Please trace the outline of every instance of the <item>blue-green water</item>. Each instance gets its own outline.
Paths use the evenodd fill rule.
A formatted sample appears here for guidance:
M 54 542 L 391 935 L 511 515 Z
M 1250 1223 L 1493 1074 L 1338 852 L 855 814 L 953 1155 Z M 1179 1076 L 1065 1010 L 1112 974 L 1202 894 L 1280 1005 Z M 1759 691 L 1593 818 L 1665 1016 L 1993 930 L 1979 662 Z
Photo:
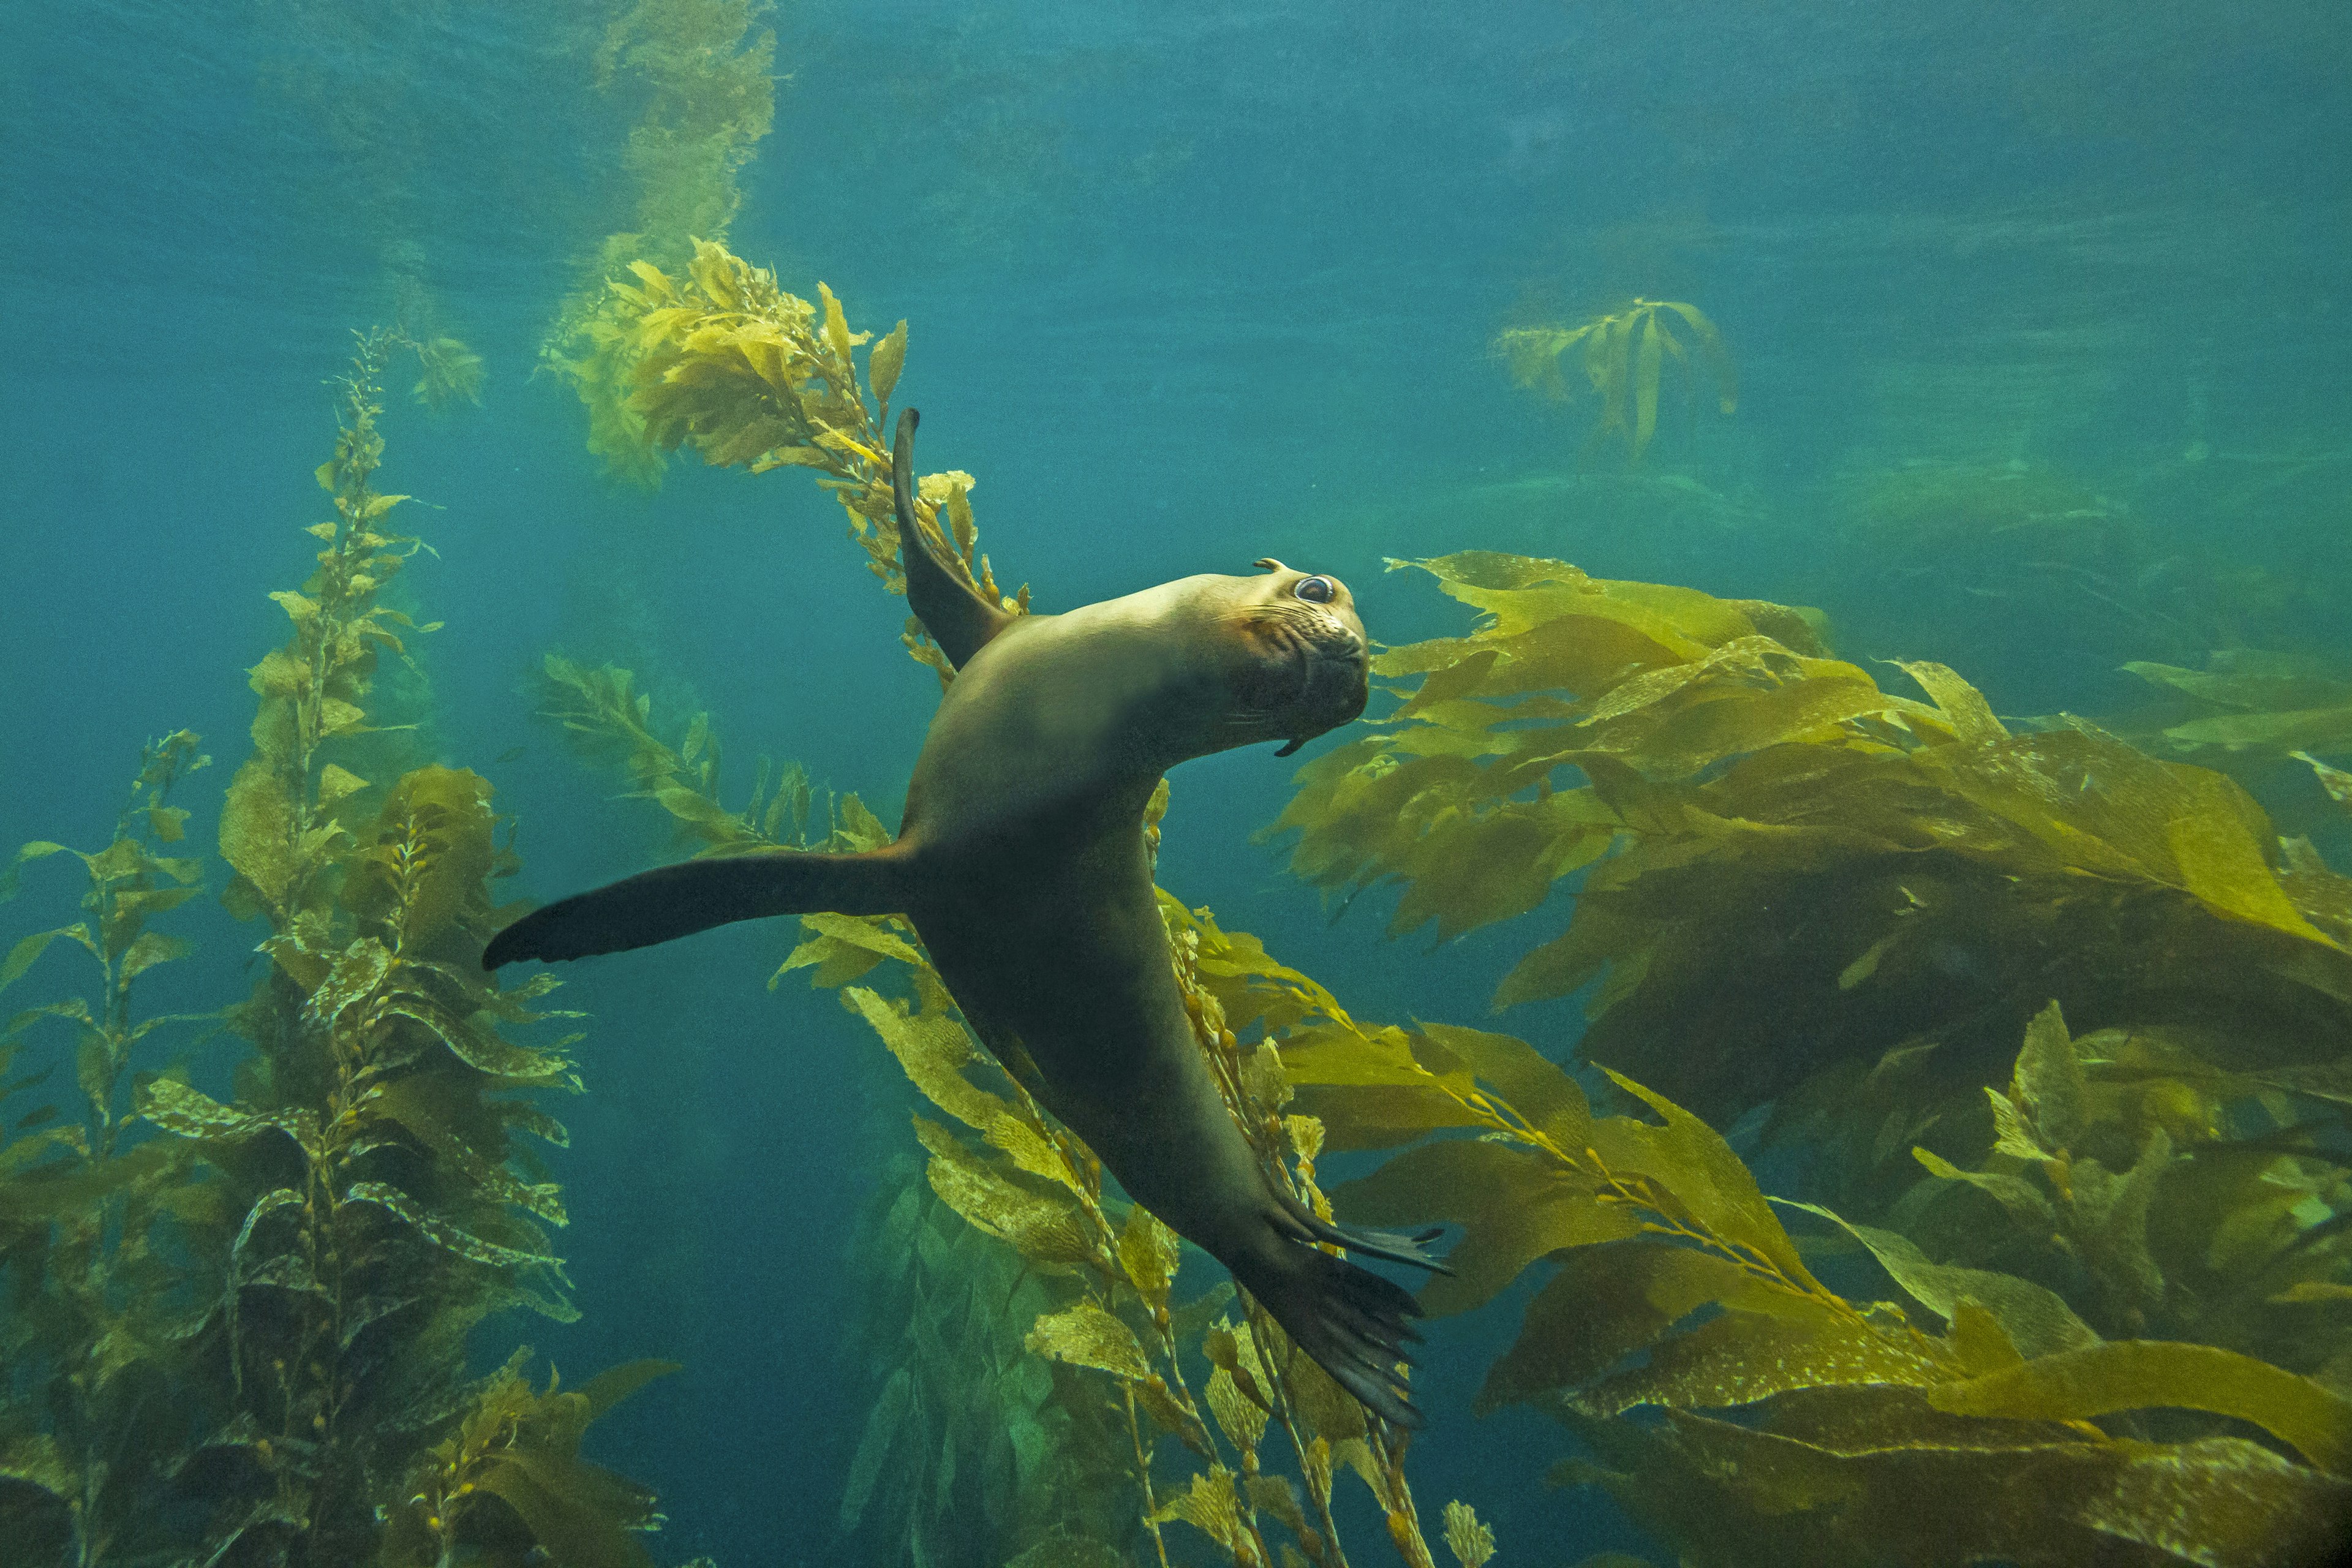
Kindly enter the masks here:
M 1834 525 L 1850 477 L 1922 459 L 2063 473 L 2150 532 L 2136 570 L 2216 551 L 2287 583 L 2249 639 L 2343 658 L 2351 652 L 2352 18 L 2339 4 L 1709 5 L 824 5 L 803 0 L 776 13 L 776 126 L 743 169 L 730 247 L 811 297 L 822 277 L 864 327 L 911 321 L 903 400 L 922 407 L 926 467 L 966 468 L 996 570 L 1054 609 L 1270 554 L 1348 579 L 1374 637 L 1394 643 L 1455 630 L 1457 608 L 1381 560 L 1475 547 L 1566 557 L 1596 573 L 1827 608 L 1849 657 L 1936 657 L 1958 666 L 2004 713 L 2112 710 L 2131 696 L 2124 659 L 2187 658 L 2162 625 L 2108 624 L 2093 596 L 2010 614 L 1937 568 L 1870 557 Z M 903 610 L 866 575 L 831 500 L 792 468 L 752 479 L 681 460 L 650 495 L 600 476 L 570 391 L 530 367 L 583 257 L 631 217 L 620 153 L 638 104 L 593 83 L 602 5 L 106 4 L 0 7 L 0 837 L 102 843 L 142 737 L 192 727 L 220 763 L 181 795 L 205 847 L 253 710 L 242 672 L 286 634 L 267 591 L 299 581 L 349 331 L 395 313 L 394 277 L 421 276 L 489 370 L 481 406 L 438 418 L 394 398 L 383 483 L 438 508 L 404 513 L 435 547 L 403 581 L 445 629 L 425 642 L 433 754 L 491 778 L 541 898 L 639 869 L 674 852 L 643 809 L 569 757 L 520 685 L 548 648 L 622 663 L 718 717 L 743 788 L 754 752 L 793 758 L 894 821 L 937 684 L 893 647 Z M 830 994 L 762 984 L 793 934 L 741 927 L 579 969 L 561 997 L 593 1015 L 562 1153 L 577 1325 L 493 1323 L 486 1360 L 521 1334 L 570 1373 L 646 1354 L 687 1365 L 596 1428 L 591 1451 L 660 1490 L 662 1561 L 833 1561 L 841 1488 L 873 1388 L 846 1332 L 864 1309 L 844 1266 L 863 1204 L 910 1143 L 901 1076 Z M 1523 940 L 1493 930 L 1435 952 L 1382 942 L 1377 894 L 1339 921 L 1252 837 L 1288 799 L 1290 769 L 1260 749 L 1191 763 L 1177 774 L 1160 881 L 1328 983 L 1364 1016 L 1475 1021 Z M 1671 393 L 1643 468 L 1579 450 L 1591 413 L 1515 390 L 1487 347 L 1505 326 L 1582 318 L 1633 295 L 1697 301 L 1723 329 L 1742 383 L 1737 414 Z M 1469 1395 L 1517 1322 L 1509 1303 L 1435 1327 L 1418 1385 L 1432 1422 L 1412 1459 L 1422 1507 L 1471 1500 L 1516 1563 L 1641 1544 L 1595 1495 L 1535 1487 L 1561 1440 L 1524 1409 L 1474 1422 Z M 155 978 L 142 1006 L 207 1006 L 246 986 L 252 935 L 205 900 L 181 917 L 199 955 Z M 48 862 L 6 910 L 11 939 L 75 895 Z M 1515 1011 L 1508 1027 L 1561 1055 L 1578 1014 L 1560 1002 Z

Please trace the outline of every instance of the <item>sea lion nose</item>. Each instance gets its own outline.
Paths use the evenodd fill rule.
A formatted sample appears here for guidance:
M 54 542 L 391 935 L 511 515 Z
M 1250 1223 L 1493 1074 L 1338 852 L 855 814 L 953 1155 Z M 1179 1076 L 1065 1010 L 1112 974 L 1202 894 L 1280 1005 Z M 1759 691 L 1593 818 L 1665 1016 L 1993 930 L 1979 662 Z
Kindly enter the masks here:
M 1307 707 L 1318 714 L 1331 714 L 1334 722 L 1348 722 L 1362 712 L 1369 700 L 1368 660 L 1360 638 L 1347 650 L 1328 644 L 1310 663 L 1305 700 Z

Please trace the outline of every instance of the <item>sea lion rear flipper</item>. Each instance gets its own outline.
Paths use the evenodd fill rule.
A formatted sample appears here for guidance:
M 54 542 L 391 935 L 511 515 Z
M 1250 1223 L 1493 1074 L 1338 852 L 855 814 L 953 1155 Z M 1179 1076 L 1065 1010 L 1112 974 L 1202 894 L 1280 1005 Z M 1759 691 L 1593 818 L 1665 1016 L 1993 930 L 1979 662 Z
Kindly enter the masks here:
M 897 913 L 905 910 L 905 855 L 897 845 L 856 855 L 777 850 L 684 862 L 656 869 L 551 903 L 511 923 L 493 937 L 482 957 L 485 971 L 519 960 L 560 961 L 653 945 L 733 921 L 786 914 L 827 911 L 855 914 Z
M 1446 1275 L 1454 1273 L 1446 1264 L 1425 1250 L 1427 1245 L 1443 1234 L 1443 1227 L 1433 1227 L 1412 1234 L 1370 1229 L 1349 1229 L 1322 1219 L 1287 1192 L 1277 1192 L 1278 1200 L 1302 1233 L 1294 1238 L 1339 1247 L 1355 1253 Z
M 936 547 L 919 525 L 915 513 L 911 447 L 919 416 L 912 407 L 902 410 L 892 447 L 893 492 L 908 603 L 927 631 L 958 670 L 983 646 L 1017 617 L 985 599 L 938 555 Z
M 1399 1364 L 1409 1360 L 1408 1344 L 1422 1338 L 1409 1321 L 1422 1313 L 1412 1295 L 1396 1284 L 1345 1260 L 1308 1247 L 1286 1247 L 1276 1269 L 1236 1270 L 1236 1278 L 1273 1316 L 1296 1344 L 1370 1411 L 1396 1426 L 1417 1429 L 1423 1422 Z

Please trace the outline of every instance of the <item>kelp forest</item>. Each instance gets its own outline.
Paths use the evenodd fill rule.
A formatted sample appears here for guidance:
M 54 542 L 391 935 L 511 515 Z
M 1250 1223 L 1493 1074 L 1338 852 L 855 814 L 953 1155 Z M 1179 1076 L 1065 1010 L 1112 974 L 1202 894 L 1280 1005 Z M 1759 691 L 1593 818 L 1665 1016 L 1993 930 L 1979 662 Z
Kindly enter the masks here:
M 2128 510 L 2038 470 L 1909 465 L 1853 479 L 1839 529 L 1990 584 L 2030 536 L 2038 586 L 2159 637 L 2168 660 L 2116 659 L 2146 696 L 2105 715 L 2001 713 L 1964 668 L 1969 627 L 1922 623 L 1916 658 L 1865 658 L 1823 612 L 1483 548 L 1386 563 L 1449 631 L 1375 648 L 1372 710 L 1306 763 L 1256 849 L 1389 965 L 1476 932 L 1491 1006 L 1475 1016 L 1371 1016 L 1171 884 L 1159 900 L 1194 1042 L 1265 1173 L 1327 1220 L 1444 1233 L 1449 1270 L 1421 1288 L 1426 1334 L 1490 1344 L 1475 1415 L 1538 1415 L 1550 1436 L 1480 1460 L 1485 1485 L 1620 1512 L 1652 1554 L 1584 1556 L 1586 1565 L 2289 1565 L 2321 1561 L 2352 1525 L 2352 668 L 2293 636 L 2297 588 L 2197 559 L 2149 571 Z M 484 974 L 484 943 L 529 907 L 493 760 L 452 757 L 429 667 L 439 524 L 397 485 L 404 426 L 478 400 L 484 367 L 406 251 L 402 318 L 353 334 L 310 516 L 282 519 L 281 642 L 251 649 L 249 734 L 108 735 L 126 780 L 110 839 L 15 850 L 0 993 L 0 1556 L 13 1568 L 647 1568 L 667 1563 L 656 1482 L 599 1461 L 597 1421 L 674 1363 L 558 1368 L 523 1338 L 579 1317 L 562 1258 L 566 1100 L 598 1091 L 600 1036 L 549 973 Z M 775 1558 L 974 1568 L 1326 1568 L 1570 1563 L 1582 1551 L 1495 1528 L 1493 1500 L 1413 1482 L 1466 1420 L 1408 1434 L 1360 1407 L 1246 1295 L 1118 1185 L 969 1028 L 905 918 L 813 914 L 752 986 L 830 991 L 920 1104 L 882 1151 L 853 1258 L 859 1411 L 834 1542 L 777 1542 Z M 905 595 L 887 431 L 924 374 L 908 320 L 880 330 L 812 276 L 806 298 L 729 246 L 739 177 L 772 121 L 775 43 L 747 0 L 641 0 L 609 33 L 595 68 L 639 104 L 614 218 L 544 327 L 539 368 L 581 403 L 572 426 L 605 479 L 645 488 L 684 459 L 832 494 L 850 548 L 785 541 L 806 580 Z M 619 796 L 687 855 L 878 847 L 892 826 L 787 736 L 747 739 L 598 648 L 548 650 L 520 698 L 572 759 L 582 798 Z M 1737 320 L 1645 297 L 1488 337 L 1503 377 L 1565 410 L 1566 445 L 1629 471 L 1739 407 Z M 973 591 L 1014 616 L 1071 607 L 1053 559 L 980 532 L 971 472 L 920 475 L 914 522 Z M 145 977 L 192 954 L 182 910 L 215 900 L 250 941 L 243 984 L 192 1011 L 151 1010 Z M 901 650 L 949 685 L 956 669 L 909 615 Z M 1150 847 L 1192 789 L 1181 770 L 1151 806 Z

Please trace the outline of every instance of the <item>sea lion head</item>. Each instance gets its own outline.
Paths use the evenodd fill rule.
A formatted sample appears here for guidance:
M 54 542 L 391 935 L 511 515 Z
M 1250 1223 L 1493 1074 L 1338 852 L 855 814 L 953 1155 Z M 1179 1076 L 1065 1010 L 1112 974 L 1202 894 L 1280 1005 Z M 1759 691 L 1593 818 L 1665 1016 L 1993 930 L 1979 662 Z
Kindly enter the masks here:
M 1289 755 L 1304 742 L 1361 716 L 1368 700 L 1369 644 L 1348 587 L 1333 575 L 1297 571 L 1270 557 L 1255 562 L 1266 576 L 1222 580 L 1231 587 L 1218 597 L 1224 684 L 1231 701 L 1226 732 L 1242 734 L 1228 745 L 1279 737 L 1286 742 L 1277 755 Z

